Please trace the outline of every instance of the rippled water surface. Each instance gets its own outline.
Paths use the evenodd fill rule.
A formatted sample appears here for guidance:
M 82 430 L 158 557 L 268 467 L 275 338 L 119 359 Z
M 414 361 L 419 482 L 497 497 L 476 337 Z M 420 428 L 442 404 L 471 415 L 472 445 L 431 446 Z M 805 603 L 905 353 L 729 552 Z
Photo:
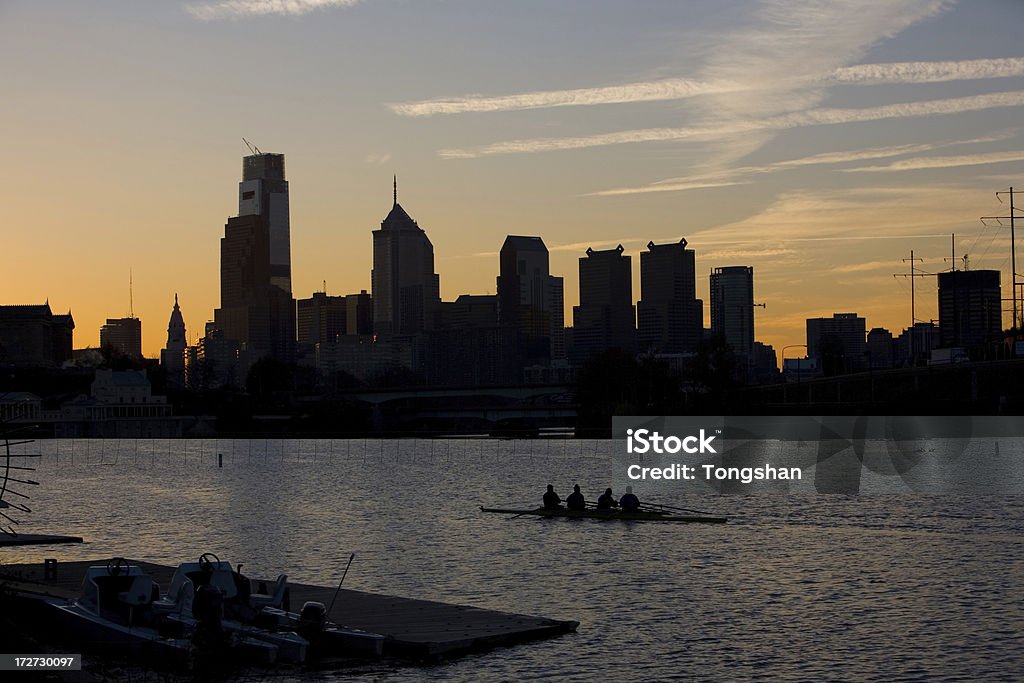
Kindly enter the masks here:
M 350 553 L 357 553 L 345 587 L 581 621 L 579 633 L 426 667 L 379 665 L 373 680 L 782 680 L 1022 680 L 1024 666 L 1024 496 L 824 496 L 816 494 L 666 497 L 658 501 L 730 516 L 729 525 L 671 525 L 507 518 L 479 513 L 479 505 L 534 506 L 549 481 L 565 496 L 577 480 L 592 499 L 610 479 L 609 442 L 428 440 L 212 441 L 43 441 L 32 445 L 41 454 L 24 532 L 79 534 L 89 541 L 83 546 L 0 550 L 4 564 L 57 556 L 65 560 L 122 556 L 171 564 L 209 552 L 244 565 L 250 576 L 272 576 L 283 570 L 294 580 L 331 586 L 339 578 Z

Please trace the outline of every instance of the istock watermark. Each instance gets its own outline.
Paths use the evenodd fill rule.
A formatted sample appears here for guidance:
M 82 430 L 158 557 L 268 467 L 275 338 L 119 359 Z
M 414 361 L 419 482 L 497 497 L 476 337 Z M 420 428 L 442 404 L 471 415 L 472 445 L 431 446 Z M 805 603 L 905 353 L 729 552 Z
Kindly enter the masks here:
M 620 416 L 613 419 L 614 438 L 612 484 L 620 490 L 632 485 L 639 494 L 678 493 L 796 493 L 889 494 L 893 493 L 1024 494 L 1024 420 L 1015 416 L 755 416 L 751 417 L 697 416 Z
M 675 454 L 681 452 L 689 454 L 717 453 L 711 442 L 722 433 L 717 429 L 715 435 L 707 435 L 704 429 L 700 429 L 699 434 L 681 437 L 674 435 L 662 436 L 659 432 L 641 428 L 636 430 L 626 429 L 627 447 L 627 452 L 632 453 L 643 454 L 650 452 L 661 454 Z

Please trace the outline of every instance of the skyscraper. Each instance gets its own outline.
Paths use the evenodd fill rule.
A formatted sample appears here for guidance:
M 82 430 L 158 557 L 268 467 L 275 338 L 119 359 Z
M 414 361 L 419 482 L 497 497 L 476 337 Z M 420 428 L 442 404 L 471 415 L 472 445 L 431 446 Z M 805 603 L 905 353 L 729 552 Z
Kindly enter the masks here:
M 631 353 L 635 347 L 636 320 L 632 294 L 631 258 L 623 254 L 624 248 L 620 245 L 613 249 L 603 250 L 586 249 L 586 257 L 579 258 L 579 277 L 580 305 L 573 308 L 573 360 L 577 363 L 585 362 L 589 357 L 614 347 Z
M 295 304 L 291 291 L 288 197 L 288 185 L 284 178 L 284 155 L 259 153 L 243 158 L 243 179 L 239 186 L 239 215 L 228 219 L 221 243 L 221 307 L 215 311 L 214 328 L 223 332 L 223 338 L 238 343 L 241 361 L 249 365 L 264 356 L 284 361 L 293 360 L 295 345 Z
M 565 359 L 563 279 L 549 274 L 549 252 L 540 237 L 508 235 L 501 249 L 499 263 L 500 273 L 497 279 L 498 319 L 500 325 L 514 327 L 517 332 L 519 354 L 524 365 L 544 364 Z
M 721 336 L 736 354 L 740 354 L 750 357 L 753 351 L 754 337 L 754 325 L 753 268 L 746 266 L 716 267 L 710 276 L 711 312 L 711 330 L 713 335 Z
M 168 326 L 167 341 L 165 347 L 161 352 L 160 362 L 166 374 L 168 386 L 179 387 L 185 386 L 185 351 L 187 346 L 185 325 L 178 301 L 178 297 L 176 293 L 174 303 Z
M 290 222 L 288 183 L 285 179 L 285 163 L 283 154 L 259 153 L 243 158 L 243 179 L 239 186 L 239 216 L 259 216 L 268 234 L 269 244 L 269 283 L 291 295 Z
M 703 301 L 696 299 L 695 278 L 695 251 L 686 249 L 687 241 L 682 238 L 679 242 L 659 245 L 649 241 L 648 251 L 640 253 L 641 281 L 641 299 L 637 305 L 637 333 L 640 349 L 672 354 L 696 351 L 703 330 Z
M 378 230 L 373 231 L 373 267 L 371 275 L 375 333 L 379 335 L 410 335 L 434 328 L 440 305 L 439 278 L 434 271 L 433 247 L 427 235 L 397 202 L 397 180 L 395 180 L 393 207 Z
M 142 359 L 142 335 L 140 319 L 133 317 L 116 319 L 107 319 L 105 324 L 100 328 L 100 348 L 112 348 L 130 358 Z
M 997 270 L 946 271 L 938 274 L 939 322 L 939 347 L 966 347 L 982 345 L 999 337 L 1002 327 L 1000 274 Z

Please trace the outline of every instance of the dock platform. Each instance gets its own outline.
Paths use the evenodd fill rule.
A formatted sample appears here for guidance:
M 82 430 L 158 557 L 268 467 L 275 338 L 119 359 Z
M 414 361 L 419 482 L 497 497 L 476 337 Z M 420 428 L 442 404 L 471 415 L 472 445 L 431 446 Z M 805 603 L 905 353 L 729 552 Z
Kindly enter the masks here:
M 384 656 L 415 660 L 437 660 L 574 632 L 579 624 L 575 621 L 557 620 L 439 602 L 392 596 L 342 588 L 328 617 L 331 621 L 385 636 Z M 0 566 L 0 582 L 26 596 L 37 595 L 71 598 L 77 596 L 88 566 L 106 565 L 108 558 L 89 561 L 61 562 L 47 571 L 42 563 L 9 565 Z M 308 599 L 330 605 L 336 588 L 289 582 L 290 606 L 296 612 Z M 165 591 L 173 575 L 175 567 L 134 560 L 131 564 L 141 566 Z

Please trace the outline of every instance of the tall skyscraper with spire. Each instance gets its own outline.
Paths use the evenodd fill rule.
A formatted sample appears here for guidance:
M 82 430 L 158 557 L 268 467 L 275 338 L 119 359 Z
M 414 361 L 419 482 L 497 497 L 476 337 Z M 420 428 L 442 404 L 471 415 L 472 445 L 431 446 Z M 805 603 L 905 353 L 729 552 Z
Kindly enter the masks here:
M 180 388 L 185 386 L 185 353 L 187 345 L 185 325 L 178 301 L 178 295 L 175 294 L 174 306 L 168 324 L 168 332 L 166 346 L 162 349 L 160 361 L 165 372 L 168 386 Z
M 373 267 L 371 275 L 375 333 L 379 335 L 409 335 L 434 329 L 438 312 L 440 308 L 439 277 L 434 271 L 433 247 L 426 234 L 401 206 L 397 200 L 397 176 L 394 182 L 393 207 L 381 224 L 380 229 L 373 231 Z
M 224 339 L 237 343 L 244 370 L 259 358 L 269 357 L 284 361 L 293 360 L 295 347 L 295 303 L 291 292 L 290 233 L 288 186 L 285 176 L 284 154 L 257 153 L 243 158 L 243 178 L 239 185 L 239 216 L 228 218 L 221 244 L 221 306 L 215 312 L 214 327 Z

